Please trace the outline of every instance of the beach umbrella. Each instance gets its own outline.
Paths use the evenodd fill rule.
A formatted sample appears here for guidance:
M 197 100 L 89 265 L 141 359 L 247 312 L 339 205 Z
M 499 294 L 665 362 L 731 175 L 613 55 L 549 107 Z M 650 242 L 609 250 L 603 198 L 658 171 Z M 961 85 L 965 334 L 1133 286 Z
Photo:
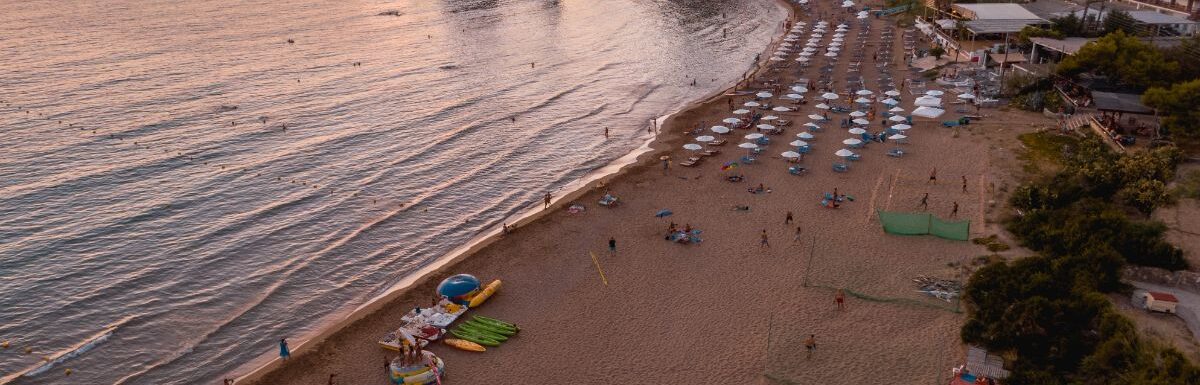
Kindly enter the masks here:
M 799 58 L 795 59 L 797 62 L 807 62 L 811 60 L 807 57 L 801 56 L 803 57 L 797 57 Z
M 802 126 L 813 128 L 820 128 L 820 126 L 812 122 L 807 122 L 809 123 L 806 123 Z
M 900 103 L 896 100 L 891 98 L 888 98 L 881 101 L 882 104 L 891 105 L 893 106 L 898 104 Z
M 806 142 L 802 140 L 797 140 L 790 142 L 789 145 L 796 147 L 808 146 L 809 144 Z
M 776 127 L 772 125 L 768 124 L 760 124 L 756 126 L 758 129 L 765 130 L 772 130 L 776 129 Z M 761 134 L 757 134 L 760 135 L 761 138 Z
M 825 117 L 821 115 L 813 114 L 811 114 L 807 117 L 814 120 L 822 121 L 820 120 L 825 120 Z
M 790 33 L 784 36 L 787 38 L 795 38 L 799 36 L 793 33 Z
M 835 42 L 842 42 L 845 40 L 841 37 L 835 37 L 830 41 Z
M 899 96 L 901 93 L 899 91 L 895 90 L 891 90 L 884 92 L 885 95 L 892 96 Z
M 802 132 L 796 135 L 800 138 L 803 139 L 813 139 L 814 137 L 811 133 L 807 132 Z
M 757 97 L 764 98 L 768 98 L 773 96 L 774 95 L 768 92 L 760 92 L 756 94 Z
M 742 143 L 738 145 L 739 148 L 750 149 L 755 149 L 759 147 L 757 144 L 753 143 Z
M 849 115 L 853 117 L 861 117 L 866 116 L 866 113 L 864 113 L 860 111 L 854 111 L 849 114 Z
M 841 24 L 837 25 L 837 28 L 847 28 L 848 26 L 848 25 L 844 23 L 839 23 Z M 853 2 L 851 1 L 847 1 L 844 3 L 853 4 Z
M 857 119 L 852 120 L 853 123 L 861 125 L 868 125 L 870 122 L 865 119 L 861 118 L 857 118 Z
M 736 124 L 741 123 L 741 120 L 737 118 L 734 118 L 730 117 L 732 118 L 727 118 L 722 120 L 722 122 L 729 124 Z
M 778 106 L 780 107 L 775 107 L 771 109 L 772 111 L 781 112 L 787 112 L 792 111 L 790 108 L 786 107 Z
M 869 17 L 865 14 L 860 14 L 855 17 L 858 19 L 866 19 Z
M 912 126 L 911 125 L 900 123 L 902 124 L 897 124 L 892 126 L 891 128 L 895 130 L 902 131 L 912 128 Z
M 894 107 L 888 110 L 890 112 L 904 112 L 905 110 L 905 109 L 898 107 Z
M 975 95 L 974 95 L 970 93 L 965 93 L 963 94 L 957 95 L 957 98 L 966 100 L 970 100 L 975 99 Z
M 764 137 L 764 135 L 760 133 L 751 133 L 744 136 L 745 139 L 754 140 Z
M 942 109 L 926 106 L 922 106 L 917 108 L 912 111 L 912 115 L 924 117 L 929 118 L 938 118 L 946 111 Z
M 935 107 L 940 106 L 942 102 L 941 98 L 926 95 L 918 98 L 914 101 L 914 105 L 921 107 Z
M 857 95 L 864 96 L 868 96 L 874 94 L 873 92 L 869 90 L 864 89 L 856 92 Z
M 730 128 L 723 126 L 714 126 L 709 129 L 712 131 L 719 134 L 724 134 L 730 132 Z
M 663 218 L 669 216 L 670 216 L 674 213 L 671 210 L 667 209 L 661 209 L 654 215 L 659 218 Z
M 855 135 L 860 135 L 866 132 L 866 130 L 862 128 L 858 127 L 854 127 L 854 128 L 849 129 L 848 132 Z
M 794 94 L 789 94 L 785 95 L 786 98 L 795 99 L 803 99 L 803 95 L 792 93 Z
M 796 92 L 800 93 L 804 93 L 808 91 L 809 90 L 805 87 L 799 86 L 793 86 L 791 89 Z
M 898 115 L 894 115 L 890 117 L 887 119 L 894 122 L 907 122 L 907 118 L 903 116 Z
M 826 105 L 828 104 L 821 103 L 815 106 L 815 107 L 819 109 L 830 109 L 830 106 Z
M 767 121 L 772 120 L 779 119 L 779 117 L 772 115 L 768 115 L 763 117 L 759 120 Z
M 757 102 L 751 101 L 749 101 L 743 104 L 743 105 L 747 107 L 756 107 L 761 106 L 761 104 Z
M 840 49 L 840 47 L 844 44 L 841 42 L 834 41 L 834 42 L 829 43 L 829 47 L 832 48 L 836 48 Z
M 929 90 L 924 94 L 931 96 L 940 96 L 944 94 L 944 92 L 939 90 Z
M 777 56 L 773 56 L 768 59 L 768 60 L 773 61 L 783 61 L 786 59 Z
M 808 57 L 806 56 L 811 56 L 815 53 L 806 51 L 798 54 L 801 56 Z
M 871 102 L 871 100 L 861 97 L 858 98 L 854 100 L 857 103 L 863 104 L 867 104 Z
M 896 140 L 903 139 L 907 138 L 907 136 L 902 134 L 895 134 L 887 137 L 889 138 L 887 139 Z
M 732 112 L 733 114 L 742 115 L 747 114 L 751 111 L 744 109 L 739 109 Z
M 830 57 L 836 57 L 837 55 L 837 53 L 835 52 L 828 52 L 823 56 Z
M 789 47 L 793 45 L 789 42 L 785 41 L 786 42 L 780 43 L 780 46 L 785 47 Z M 793 37 L 792 39 L 794 39 Z
M 699 150 L 703 148 L 700 144 L 689 143 L 682 146 L 685 149 L 694 151 Z
M 828 100 L 836 100 L 840 98 L 840 97 L 837 93 L 828 92 L 823 94 L 822 93 L 821 97 Z
M 831 44 L 828 48 L 827 46 L 827 51 L 832 52 L 839 52 L 840 50 L 840 46 L 838 45 L 833 45 L 831 42 Z
M 839 150 L 834 154 L 840 157 L 848 157 L 853 155 L 855 154 L 851 151 L 847 149 L 844 148 Z
M 788 151 L 781 153 L 781 156 L 787 158 L 799 158 L 800 154 L 796 152 L 792 151 Z
M 818 49 L 814 48 L 815 46 L 815 45 L 814 43 L 813 46 L 806 47 L 801 51 L 804 52 L 814 52 Z
M 710 142 L 715 140 L 715 137 L 709 135 L 705 135 L 703 136 L 699 136 L 694 139 L 698 142 Z
M 843 140 L 843 143 L 847 145 L 857 145 L 862 143 L 862 140 L 855 138 L 851 138 Z

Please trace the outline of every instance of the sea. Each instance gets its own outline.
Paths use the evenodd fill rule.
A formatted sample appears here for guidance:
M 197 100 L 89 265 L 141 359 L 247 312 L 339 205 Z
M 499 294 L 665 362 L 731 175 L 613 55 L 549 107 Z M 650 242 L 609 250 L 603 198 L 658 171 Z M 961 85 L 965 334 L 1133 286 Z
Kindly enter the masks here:
M 539 204 L 544 193 L 564 194 L 563 188 L 651 140 L 652 120 L 732 84 L 751 68 L 755 57 L 779 32 L 788 12 L 772 0 L 429 0 L 355 1 L 0 0 L 0 345 L 0 384 L 209 384 L 275 354 L 280 337 L 299 343 L 453 249 L 495 229 L 514 215 Z

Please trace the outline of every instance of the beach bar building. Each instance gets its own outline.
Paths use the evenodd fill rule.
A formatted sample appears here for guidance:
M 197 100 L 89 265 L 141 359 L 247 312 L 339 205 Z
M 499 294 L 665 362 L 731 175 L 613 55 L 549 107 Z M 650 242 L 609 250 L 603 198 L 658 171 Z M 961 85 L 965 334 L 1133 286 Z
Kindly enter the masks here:
M 1168 313 L 1173 315 L 1176 311 L 1176 307 L 1178 303 L 1178 299 L 1171 294 L 1167 293 L 1150 291 L 1144 294 L 1144 305 L 1146 310 L 1150 311 Z

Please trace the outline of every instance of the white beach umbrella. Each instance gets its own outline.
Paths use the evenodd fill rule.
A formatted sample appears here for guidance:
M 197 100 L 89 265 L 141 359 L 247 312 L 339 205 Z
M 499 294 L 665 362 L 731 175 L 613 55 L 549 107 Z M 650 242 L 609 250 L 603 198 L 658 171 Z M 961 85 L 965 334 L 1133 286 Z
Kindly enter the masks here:
M 756 127 L 763 130 L 772 130 L 776 129 L 776 127 L 772 125 L 768 124 L 760 124 L 756 126 Z
M 700 144 L 689 143 L 682 146 L 685 149 L 694 151 L 699 150 L 703 148 Z
M 944 92 L 939 90 L 929 90 L 924 94 L 931 96 L 940 96 L 944 94 Z
M 834 154 L 840 157 L 848 157 L 853 155 L 855 154 L 851 151 L 847 149 L 844 148 L 839 150 Z
M 809 57 L 805 56 L 803 56 L 796 58 L 795 61 L 800 62 L 808 62 L 810 61 Z
M 862 140 L 855 138 L 851 138 L 843 140 L 843 143 L 849 145 L 857 145 L 862 143 Z
M 764 98 L 768 98 L 773 96 L 774 95 L 768 92 L 760 92 L 756 94 L 757 97 Z
M 805 87 L 801 86 L 794 86 L 790 89 L 798 93 L 804 93 L 808 91 L 809 90 Z
M 857 118 L 857 119 L 852 120 L 853 123 L 861 125 L 868 125 L 870 122 L 865 119 L 861 118 Z
M 841 47 L 843 44 L 840 42 L 838 42 L 834 41 L 836 42 L 831 42 L 829 45 L 829 47 Z
M 815 114 L 812 114 L 808 115 L 808 118 L 819 121 L 824 120 L 825 120 L 824 116 Z
M 820 126 L 812 122 L 808 122 L 810 123 L 805 123 L 803 126 L 811 128 L 820 128 Z M 805 134 L 809 135 L 807 136 L 809 137 L 800 136 L 803 138 L 808 139 L 812 139 L 812 135 L 806 132 L 802 132 L 802 133 L 797 136 L 799 136 Z
M 880 103 L 893 106 L 898 104 L 900 103 L 896 100 L 891 98 L 888 98 L 881 101 L 880 102 Z
M 811 56 L 815 53 L 812 52 L 807 51 L 799 53 L 800 56 L 805 57 Z
M 782 43 L 780 43 L 780 46 L 787 47 L 793 46 L 792 45 L 792 44 L 786 41 Z
M 828 92 L 823 94 L 822 93 L 821 97 L 828 100 L 836 100 L 840 98 L 840 97 L 837 93 Z
M 839 42 L 839 43 L 844 41 L 844 38 L 840 37 L 835 37 L 830 41 L 835 42 Z
M 898 124 L 891 126 L 892 129 L 900 131 L 908 130 L 909 129 L 913 126 L 906 124 L 901 123 L 903 124 Z
M 753 143 L 742 143 L 738 145 L 739 148 L 750 149 L 755 149 L 759 147 L 757 144 Z
M 840 46 L 836 46 L 832 45 L 828 47 L 827 46 L 827 51 L 834 53 L 836 53 L 840 51 Z
M 777 116 L 772 115 L 768 115 L 763 117 L 762 116 L 761 120 L 766 121 L 778 119 L 780 118 Z
M 741 120 L 737 118 L 734 118 L 730 117 L 732 118 L 727 118 L 722 120 L 722 122 L 729 124 L 736 124 L 741 123 Z
M 847 28 L 848 26 L 848 25 L 844 23 L 839 23 L 841 24 L 837 25 L 837 28 Z M 851 1 L 845 1 L 845 3 L 852 4 L 854 3 Z
M 907 136 L 902 134 L 895 134 L 887 137 L 889 138 L 887 139 L 896 140 L 903 139 L 907 138 Z
M 914 105 L 921 107 L 934 107 L 941 106 L 942 102 L 941 98 L 936 97 L 932 96 L 923 96 L 918 98 L 914 101 Z
M 865 14 L 860 14 L 855 17 L 858 19 L 866 19 L 869 17 Z
M 866 116 L 866 113 L 864 113 L 860 111 L 854 111 L 849 114 L 849 115 L 853 117 L 861 117 Z
M 929 118 L 937 118 L 944 114 L 945 110 L 938 108 L 926 106 L 922 106 L 917 108 L 912 111 L 912 115 L 917 116 Z
M 779 106 L 780 107 L 775 107 L 771 109 L 772 111 L 781 112 L 789 112 L 793 110 L 791 108 Z
M 966 100 L 970 100 L 975 99 L 975 95 L 974 95 L 970 93 L 965 93 L 963 94 L 957 95 L 957 98 Z
M 894 107 L 890 109 L 887 111 L 896 113 L 897 112 L 905 112 L 905 109 L 898 107 Z
M 773 56 L 768 59 L 770 61 L 774 61 L 779 62 L 777 61 L 782 61 L 787 60 L 778 56 Z
M 866 132 L 866 130 L 862 128 L 858 127 L 855 127 L 850 129 L 847 131 L 851 134 L 860 135 Z
M 761 106 L 761 104 L 757 102 L 751 101 L 749 101 L 743 104 L 743 105 L 747 107 L 756 107 Z
M 795 99 L 803 99 L 803 95 L 792 93 L 794 94 L 789 94 L 785 95 L 786 98 Z
M 732 112 L 733 114 L 742 115 L 747 114 L 751 111 L 744 109 L 739 109 Z
M 837 53 L 835 52 L 828 52 L 823 56 L 830 57 L 836 57 L 837 55 Z
M 871 102 L 871 100 L 861 97 L 858 98 L 853 101 L 857 102 L 855 103 L 866 104 Z
M 818 50 L 815 47 L 811 46 L 807 47 L 806 46 L 803 50 L 802 48 L 802 52 L 814 52 Z
M 714 126 L 709 129 L 712 131 L 719 134 L 724 134 L 730 132 L 730 128 L 723 126 Z
M 864 89 L 856 92 L 856 94 L 862 96 L 867 96 L 872 95 L 875 93 L 869 90 Z
M 801 140 L 797 140 L 790 142 L 789 145 L 797 147 L 807 146 L 809 144 L 805 141 Z
M 705 143 L 710 142 L 715 140 L 715 137 L 708 135 L 702 135 L 704 136 L 699 136 L 694 139 L 698 142 L 700 142 Z
M 781 153 L 781 156 L 787 158 L 799 158 L 800 154 L 796 152 L 792 151 L 788 151 Z
M 907 122 L 907 118 L 903 116 L 898 115 L 894 115 L 890 117 L 887 119 L 894 122 Z
M 744 136 L 745 139 L 754 140 L 764 137 L 764 135 L 760 133 L 751 133 Z
M 892 96 L 899 96 L 901 93 L 899 91 L 895 90 L 891 90 L 884 92 L 885 95 Z
M 815 107 L 819 109 L 826 109 L 827 111 L 831 107 L 826 104 L 822 103 L 815 106 Z

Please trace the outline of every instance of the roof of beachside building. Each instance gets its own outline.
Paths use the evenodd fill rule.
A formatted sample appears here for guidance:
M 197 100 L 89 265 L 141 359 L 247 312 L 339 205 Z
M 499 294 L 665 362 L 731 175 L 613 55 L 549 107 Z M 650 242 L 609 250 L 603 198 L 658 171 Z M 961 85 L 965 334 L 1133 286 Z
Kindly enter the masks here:
M 1140 22 L 1148 24 L 1188 24 L 1199 23 L 1196 21 L 1192 21 L 1180 16 L 1165 14 L 1154 11 L 1129 11 L 1129 15 Z
M 992 3 L 990 4 L 954 4 L 953 6 L 964 16 L 973 20 L 1042 20 L 1040 17 L 1018 4 L 1006 3 Z
M 1062 39 L 1058 39 L 1038 37 L 1033 37 L 1029 40 L 1035 44 L 1043 46 L 1065 54 L 1072 55 L 1079 51 L 1079 49 L 1088 43 L 1097 40 L 1092 38 L 1070 37 Z
M 1154 110 L 1142 104 L 1140 94 L 1136 94 L 1116 93 L 1093 91 L 1092 96 L 1097 110 L 1139 114 L 1153 114 Z
M 1020 31 L 1026 26 L 1031 25 L 1044 24 L 1049 22 L 1041 19 L 983 19 L 979 20 L 972 20 L 965 22 L 966 29 L 972 33 L 977 34 L 987 34 L 1016 33 Z
M 1178 299 L 1174 296 L 1172 294 L 1159 292 L 1147 292 L 1153 299 L 1157 301 L 1174 302 L 1178 302 Z

